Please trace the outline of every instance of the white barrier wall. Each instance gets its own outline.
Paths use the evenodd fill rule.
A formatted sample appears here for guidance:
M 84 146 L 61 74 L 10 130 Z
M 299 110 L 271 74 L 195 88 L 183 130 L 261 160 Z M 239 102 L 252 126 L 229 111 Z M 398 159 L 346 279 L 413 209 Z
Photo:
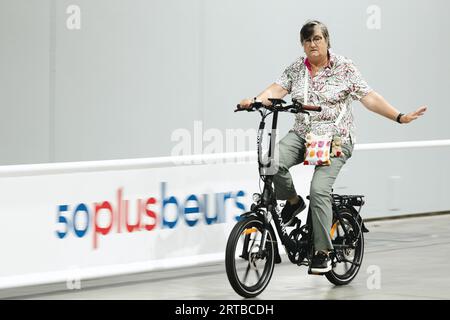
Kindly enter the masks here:
M 137 272 L 171 268 L 223 260 L 227 237 L 238 216 L 249 209 L 252 194 L 259 191 L 259 180 L 255 152 L 188 156 L 173 158 L 162 158 L 9 166 L 0 167 L 0 213 L 2 224 L 0 239 L 2 258 L 0 273 L 0 289 L 4 288 L 53 282 L 60 282 Z M 450 145 L 450 140 L 426 141 L 360 145 L 355 146 L 355 151 L 362 152 L 372 150 L 435 147 L 445 147 Z M 380 205 L 385 190 L 380 187 L 377 193 L 365 194 L 368 200 L 362 214 L 363 218 L 389 215 L 390 201 Z M 290 169 L 298 194 L 308 195 L 313 167 L 298 165 Z M 434 198 L 425 200 L 438 202 L 438 207 L 422 206 L 430 212 L 433 208 L 450 209 L 448 200 L 442 200 L 448 189 L 448 171 L 442 171 L 442 190 L 437 190 Z M 364 179 L 372 174 L 366 170 L 361 177 L 361 188 L 367 185 L 382 186 L 382 181 Z M 344 188 L 347 172 L 343 172 L 335 185 L 338 193 L 349 193 Z M 419 186 L 424 183 L 415 172 L 406 174 Z M 400 214 L 419 212 L 416 206 L 412 212 L 410 208 L 401 209 Z M 175 165 L 174 160 L 183 161 L 189 160 L 191 165 Z M 307 209 L 299 217 L 305 222 Z M 371 161 L 367 166 L 372 168 L 377 161 Z M 413 198 L 401 200 L 412 202 Z
M 171 162 L 150 160 L 145 169 L 145 160 L 139 160 L 139 166 L 134 167 L 129 165 L 108 168 L 108 161 L 103 163 L 103 168 L 96 168 L 90 163 L 65 164 L 65 173 L 57 164 L 44 169 L 44 165 L 26 166 L 16 166 L 16 171 L 10 169 L 10 177 L 0 177 L 0 192 L 2 196 L 0 207 L 3 228 L 0 237 L 2 256 L 2 266 L 0 270 L 0 288 L 60 281 L 69 281 L 74 278 L 82 279 L 195 264 L 223 260 L 227 237 L 238 216 L 249 208 L 252 193 L 259 191 L 257 162 L 212 164 L 168 167 Z M 299 165 L 295 170 L 297 176 L 310 181 L 312 170 Z M 307 194 L 307 184 L 296 181 L 300 193 Z M 20 173 L 20 167 L 27 170 Z

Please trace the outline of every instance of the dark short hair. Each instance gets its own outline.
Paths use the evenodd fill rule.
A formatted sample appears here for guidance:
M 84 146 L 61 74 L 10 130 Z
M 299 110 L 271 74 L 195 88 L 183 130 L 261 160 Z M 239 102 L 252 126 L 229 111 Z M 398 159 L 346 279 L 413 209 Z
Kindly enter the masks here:
M 323 36 L 327 42 L 329 48 L 331 47 L 330 42 L 329 33 L 327 27 L 322 23 L 316 20 L 310 20 L 305 23 L 301 29 L 300 34 L 300 39 L 302 46 L 304 41 L 308 39 L 314 34 L 314 30 L 315 26 L 319 26 L 321 30 Z

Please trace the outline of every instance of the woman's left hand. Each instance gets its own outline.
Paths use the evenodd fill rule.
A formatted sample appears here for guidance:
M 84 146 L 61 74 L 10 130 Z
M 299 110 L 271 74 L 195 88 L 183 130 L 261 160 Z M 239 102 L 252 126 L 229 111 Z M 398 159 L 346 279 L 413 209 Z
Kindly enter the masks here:
M 404 115 L 400 118 L 400 122 L 403 124 L 404 123 L 408 123 L 412 121 L 417 119 L 424 114 L 427 109 L 427 107 L 425 106 L 421 106 L 420 108 L 415 111 Z

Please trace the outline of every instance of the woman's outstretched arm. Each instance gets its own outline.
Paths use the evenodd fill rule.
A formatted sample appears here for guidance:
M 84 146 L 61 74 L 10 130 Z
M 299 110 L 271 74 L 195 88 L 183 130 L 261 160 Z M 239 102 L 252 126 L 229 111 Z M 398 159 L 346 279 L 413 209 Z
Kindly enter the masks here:
M 385 100 L 381 95 L 374 91 L 371 91 L 360 100 L 363 105 L 369 110 L 395 121 L 400 112 L 394 107 Z M 412 121 L 417 119 L 424 114 L 427 109 L 427 106 L 420 106 L 417 110 L 401 116 L 400 121 L 402 123 L 408 123 Z

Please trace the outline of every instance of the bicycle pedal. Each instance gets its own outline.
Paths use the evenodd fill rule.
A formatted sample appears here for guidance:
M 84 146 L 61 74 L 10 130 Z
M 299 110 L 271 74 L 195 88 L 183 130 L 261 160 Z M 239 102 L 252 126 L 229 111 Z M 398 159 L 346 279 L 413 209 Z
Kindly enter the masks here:
M 310 270 L 312 269 L 308 269 L 308 274 L 313 275 L 323 276 L 325 273 L 315 273 Z

